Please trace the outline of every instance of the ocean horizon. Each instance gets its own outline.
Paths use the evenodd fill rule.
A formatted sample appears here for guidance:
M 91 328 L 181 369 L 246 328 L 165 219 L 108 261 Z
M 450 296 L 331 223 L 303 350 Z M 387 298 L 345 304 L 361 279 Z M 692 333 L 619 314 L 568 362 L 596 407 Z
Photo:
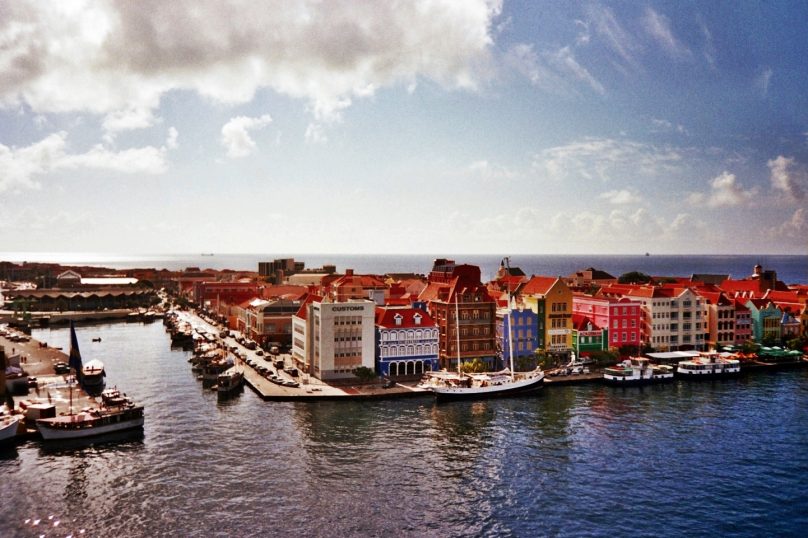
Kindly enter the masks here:
M 483 281 L 492 279 L 505 255 L 499 254 L 328 254 L 308 253 L 226 254 L 196 253 L 160 254 L 59 252 L 0 252 L 0 261 L 52 263 L 77 266 L 107 267 L 113 269 L 148 268 L 175 270 L 196 267 L 201 269 L 257 271 L 259 262 L 283 258 L 293 258 L 306 264 L 306 268 L 316 268 L 331 264 L 340 272 L 350 269 L 363 273 L 377 274 L 394 273 L 410 273 L 425 274 L 429 272 L 435 258 L 447 258 L 481 267 Z M 509 256 L 511 267 L 519 267 L 528 275 L 564 276 L 589 267 L 603 270 L 616 276 L 631 271 L 639 271 L 656 276 L 673 276 L 688 277 L 694 274 L 721 274 L 737 279 L 750 276 L 756 264 L 777 271 L 779 279 L 788 284 L 808 284 L 808 255 L 759 254 L 717 255 L 695 254 L 613 254 L 609 255 L 555 254 L 518 254 Z

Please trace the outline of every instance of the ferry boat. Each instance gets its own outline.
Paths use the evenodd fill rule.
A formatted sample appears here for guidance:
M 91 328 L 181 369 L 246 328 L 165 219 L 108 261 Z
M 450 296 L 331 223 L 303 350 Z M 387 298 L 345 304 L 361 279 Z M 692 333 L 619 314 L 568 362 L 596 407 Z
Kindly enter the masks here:
M 617 386 L 634 386 L 670 382 L 674 380 L 674 372 L 673 367 L 668 366 L 651 364 L 649 359 L 640 357 L 632 357 L 623 361 L 615 366 L 604 369 L 603 379 L 606 384 Z
M 123 396 L 110 394 L 108 398 L 104 398 L 102 392 L 102 406 L 97 409 L 86 409 L 76 414 L 64 415 L 52 418 L 38 419 L 36 425 L 42 437 L 46 441 L 77 439 L 135 429 L 142 428 L 144 424 L 144 407 L 134 404 L 130 399 Z
M 702 352 L 699 356 L 692 359 L 679 362 L 676 371 L 677 376 L 690 379 L 711 379 L 729 377 L 740 374 L 740 361 L 731 354 L 712 351 L 713 352 Z

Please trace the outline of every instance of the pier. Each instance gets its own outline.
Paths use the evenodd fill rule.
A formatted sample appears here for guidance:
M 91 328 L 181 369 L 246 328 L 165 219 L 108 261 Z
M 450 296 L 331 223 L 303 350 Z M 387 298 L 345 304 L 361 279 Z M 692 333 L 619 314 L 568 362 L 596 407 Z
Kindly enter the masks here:
M 0 335 L 0 343 L 7 358 L 19 354 L 21 361 L 20 365 L 28 375 L 30 383 L 25 394 L 10 394 L 15 407 L 25 410 L 26 420 L 24 437 L 36 437 L 35 418 L 48 418 L 40 413 L 50 413 L 54 416 L 69 414 L 90 407 L 97 407 L 97 401 L 81 389 L 77 383 L 69 384 L 70 374 L 57 374 L 54 367 L 58 363 L 68 363 L 68 356 L 59 348 L 55 348 L 33 339 L 23 342 L 12 341 L 8 337 Z M 51 411 L 47 410 L 51 405 L 55 407 Z

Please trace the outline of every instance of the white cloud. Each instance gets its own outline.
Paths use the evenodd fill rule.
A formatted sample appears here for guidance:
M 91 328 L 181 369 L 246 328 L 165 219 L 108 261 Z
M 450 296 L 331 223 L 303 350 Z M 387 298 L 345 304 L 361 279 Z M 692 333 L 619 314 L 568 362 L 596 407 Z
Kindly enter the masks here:
M 588 86 L 591 90 L 601 95 L 606 93 L 604 86 L 582 65 L 576 59 L 573 50 L 569 47 L 537 53 L 532 44 L 519 43 L 510 47 L 505 56 L 505 62 L 513 69 L 529 80 L 536 87 L 544 91 L 560 95 L 576 93 L 576 87 L 581 84 Z
M 547 149 L 536 155 L 533 165 L 536 170 L 555 180 L 571 179 L 600 180 L 605 181 L 630 177 L 654 177 L 675 170 L 683 159 L 678 150 L 627 140 L 605 138 L 586 138 L 580 141 Z
M 713 41 L 712 34 L 700 15 L 697 18 L 700 30 L 704 39 L 704 49 L 702 53 L 705 59 L 711 67 L 715 68 L 716 64 L 716 50 Z
M 667 120 L 658 118 L 651 118 L 652 128 L 652 132 L 663 133 L 671 132 L 675 132 L 681 134 L 687 134 L 688 132 L 684 126 L 680 124 L 674 124 Z
M 772 234 L 779 237 L 794 238 L 804 240 L 808 233 L 808 216 L 805 209 L 801 207 L 795 210 L 788 220 L 771 230 Z
M 0 226 L 7 231 L 18 231 L 29 235 L 31 231 L 47 231 L 73 229 L 80 229 L 85 231 L 94 225 L 92 216 L 74 211 L 63 210 L 54 212 L 43 212 L 39 208 L 25 207 L 13 214 L 5 213 L 0 217 Z
M 755 85 L 760 91 L 762 96 L 766 97 L 768 94 L 770 84 L 773 73 L 772 68 L 766 67 L 759 73 L 755 80 Z
M 305 133 L 305 139 L 307 143 L 314 144 L 325 143 L 327 140 L 327 135 L 325 134 L 325 130 L 322 124 L 311 122 L 307 127 Z
M 113 134 L 122 131 L 145 128 L 154 125 L 156 120 L 151 109 L 145 108 L 134 107 L 115 111 L 107 114 L 102 123 L 103 129 L 108 133 Z
M 176 149 L 178 146 L 177 138 L 178 140 L 178 132 L 175 127 L 171 126 L 168 131 L 166 142 L 166 147 L 169 149 Z
M 10 189 L 23 188 L 40 188 L 35 178 L 54 171 L 77 169 L 87 169 L 106 170 L 129 174 L 139 173 L 148 174 L 159 174 L 167 171 L 166 149 L 148 146 L 117 151 L 110 150 L 100 145 L 95 146 L 85 153 L 73 154 L 67 152 L 66 132 L 57 132 L 40 141 L 23 148 L 8 147 L 0 144 L 0 192 Z
M 788 158 L 781 155 L 774 159 L 769 160 L 767 164 L 770 170 L 770 179 L 773 188 L 786 193 L 792 200 L 802 200 L 805 196 L 805 190 L 808 189 L 808 172 L 805 167 L 796 162 L 794 158 Z
M 609 49 L 617 55 L 622 61 L 619 66 L 627 65 L 635 70 L 640 67 L 637 59 L 637 55 L 641 48 L 639 44 L 629 31 L 625 30 L 612 11 L 607 7 L 596 4 L 590 4 L 586 9 L 589 25 Z
M 711 189 L 709 193 L 691 193 L 689 197 L 690 204 L 699 205 L 704 205 L 711 208 L 729 206 L 737 206 L 750 202 L 757 194 L 757 188 L 753 188 L 749 190 L 744 190 L 741 185 L 737 183 L 736 176 L 726 171 L 710 181 Z
M 670 21 L 663 15 L 648 7 L 643 18 L 643 25 L 645 30 L 663 49 L 670 56 L 675 59 L 685 59 L 692 55 L 691 51 L 675 37 L 670 26 Z
M 487 181 L 509 181 L 514 179 L 518 175 L 513 171 L 505 166 L 491 163 L 486 160 L 479 160 L 472 163 L 468 166 L 468 171 Z
M 625 189 L 620 190 L 613 190 L 605 192 L 599 195 L 598 198 L 606 200 L 610 203 L 616 205 L 638 204 L 643 201 L 641 197 L 630 191 Z
M 272 122 L 271 116 L 267 114 L 259 117 L 250 117 L 242 116 L 234 117 L 223 126 L 221 130 L 221 143 L 227 150 L 227 156 L 231 158 L 239 158 L 244 157 L 252 153 L 256 146 L 255 141 L 250 136 L 249 131 L 261 129 Z
M 99 0 L 48 3 L 21 0 L 3 5 L 0 35 L 0 105 L 13 108 L 25 102 L 35 113 L 81 111 L 105 115 L 104 123 L 109 132 L 151 125 L 155 121 L 150 112 L 156 109 L 163 93 L 183 88 L 224 103 L 247 103 L 259 88 L 269 88 L 284 95 L 308 100 L 317 121 L 328 121 L 355 98 L 370 96 L 378 89 L 398 84 L 411 85 L 423 77 L 446 87 L 474 89 L 488 77 L 495 20 L 502 10 L 502 0 L 426 1 L 396 3 L 371 0 L 309 0 L 273 3 L 200 0 L 109 2 Z

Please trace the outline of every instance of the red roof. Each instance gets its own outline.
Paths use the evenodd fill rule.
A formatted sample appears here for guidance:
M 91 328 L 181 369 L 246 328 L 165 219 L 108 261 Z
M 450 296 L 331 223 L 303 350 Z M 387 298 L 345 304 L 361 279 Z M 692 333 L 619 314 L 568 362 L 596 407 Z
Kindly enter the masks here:
M 307 307 L 310 303 L 315 302 L 319 302 L 323 300 L 323 297 L 313 294 L 309 294 L 302 302 L 300 307 L 298 311 L 295 316 L 306 321 L 307 317 L 308 309 Z
M 558 279 L 557 277 L 532 276 L 524 286 L 519 290 L 521 294 L 530 295 L 546 295 Z
M 431 317 L 425 311 L 414 308 L 396 308 L 376 307 L 376 325 L 383 328 L 409 328 L 424 327 L 431 328 L 435 327 L 435 323 Z M 416 317 L 420 317 L 420 323 L 416 323 Z M 400 315 L 400 323 L 395 322 Z

